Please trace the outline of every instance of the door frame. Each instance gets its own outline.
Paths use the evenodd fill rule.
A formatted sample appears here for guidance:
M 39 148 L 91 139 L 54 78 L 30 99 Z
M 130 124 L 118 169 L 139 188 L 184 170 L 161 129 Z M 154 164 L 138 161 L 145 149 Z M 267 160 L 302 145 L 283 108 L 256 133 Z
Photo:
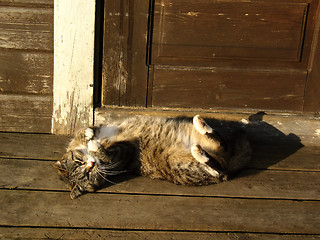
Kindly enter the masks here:
M 93 98 L 94 76 L 94 49 L 96 0 L 54 0 L 54 66 L 53 101 L 53 106 L 52 125 L 51 132 L 55 134 L 72 134 L 78 129 L 85 126 L 93 124 Z

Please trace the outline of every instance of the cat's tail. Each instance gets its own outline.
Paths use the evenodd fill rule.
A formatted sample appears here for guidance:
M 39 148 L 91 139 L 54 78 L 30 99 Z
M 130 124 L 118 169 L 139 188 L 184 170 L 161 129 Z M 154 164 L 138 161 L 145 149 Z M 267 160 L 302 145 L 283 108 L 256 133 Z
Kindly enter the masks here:
M 251 160 L 252 150 L 249 142 L 244 131 L 240 130 L 234 134 L 234 142 L 232 152 L 231 151 L 231 156 L 227 164 L 227 171 L 228 175 L 232 177 L 232 176 L 245 167 L 246 167 Z

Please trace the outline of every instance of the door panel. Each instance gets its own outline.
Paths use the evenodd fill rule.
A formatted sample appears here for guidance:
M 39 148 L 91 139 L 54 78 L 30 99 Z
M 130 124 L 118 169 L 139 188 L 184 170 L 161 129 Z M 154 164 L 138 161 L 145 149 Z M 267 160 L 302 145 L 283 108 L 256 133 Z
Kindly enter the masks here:
M 153 54 L 152 63 L 156 64 L 159 62 L 176 63 L 175 58 L 188 58 L 197 61 L 205 61 L 217 59 L 251 59 L 280 61 L 284 60 L 289 61 L 300 61 L 305 27 L 308 4 L 291 2 L 284 3 L 260 2 L 237 2 L 223 1 L 219 2 L 207 1 L 193 1 L 179 0 L 175 1 L 163 0 L 161 1 L 156 1 L 154 20 L 154 36 L 152 44 L 153 50 Z
M 156 0 L 154 6 L 153 29 L 153 37 L 151 43 L 151 50 L 152 84 L 149 84 L 149 99 L 148 106 L 152 107 L 244 108 L 303 111 L 305 88 L 307 77 L 307 69 L 314 26 L 314 16 L 317 2 L 299 1 L 253 1 L 249 2 L 224 0 L 220 1 L 204 0 L 199 1 L 191 0 Z
M 302 111 L 303 97 L 304 97 L 305 73 L 299 72 L 284 73 L 282 72 L 257 72 L 229 71 L 205 69 L 174 69 L 170 68 L 156 67 L 154 71 L 152 106 L 157 107 L 165 106 L 182 108 L 185 107 L 208 108 L 225 108 L 229 107 L 238 108 L 271 108 L 277 110 L 281 110 L 285 106 L 286 110 Z

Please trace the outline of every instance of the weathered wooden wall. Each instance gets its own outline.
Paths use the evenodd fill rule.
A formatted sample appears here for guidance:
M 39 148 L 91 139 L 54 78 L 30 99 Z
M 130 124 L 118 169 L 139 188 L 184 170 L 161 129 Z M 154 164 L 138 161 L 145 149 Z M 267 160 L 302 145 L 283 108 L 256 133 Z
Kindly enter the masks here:
M 53 0 L 1 0 L 0 3 L 0 131 L 39 132 L 50 132 L 51 127 L 52 105 L 53 67 Z

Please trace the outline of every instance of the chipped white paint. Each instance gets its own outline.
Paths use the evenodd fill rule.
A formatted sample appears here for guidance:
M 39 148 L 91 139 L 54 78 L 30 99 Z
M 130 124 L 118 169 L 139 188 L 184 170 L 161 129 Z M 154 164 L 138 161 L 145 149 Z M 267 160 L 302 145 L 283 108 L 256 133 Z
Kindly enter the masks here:
M 93 124 L 93 104 L 92 100 L 93 96 L 94 45 L 95 0 L 54 0 L 54 87 L 54 100 L 52 124 L 52 132 L 58 134 L 71 134 L 77 129 L 89 124 Z
M 320 129 L 316 129 L 315 131 L 315 135 L 320 136 Z
M 190 11 L 186 14 L 189 16 L 198 16 L 199 12 L 194 12 Z

